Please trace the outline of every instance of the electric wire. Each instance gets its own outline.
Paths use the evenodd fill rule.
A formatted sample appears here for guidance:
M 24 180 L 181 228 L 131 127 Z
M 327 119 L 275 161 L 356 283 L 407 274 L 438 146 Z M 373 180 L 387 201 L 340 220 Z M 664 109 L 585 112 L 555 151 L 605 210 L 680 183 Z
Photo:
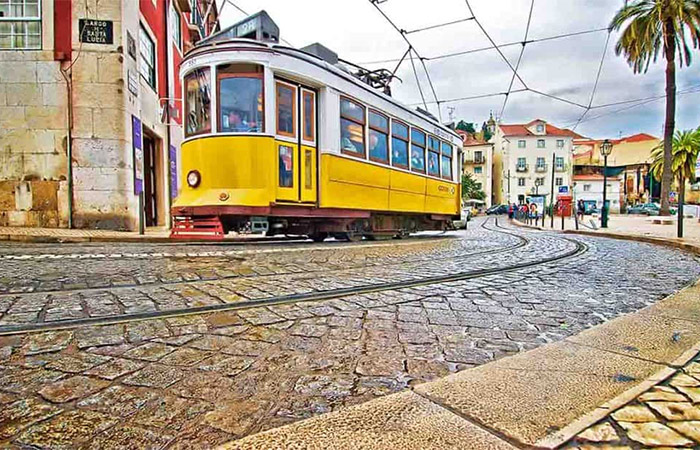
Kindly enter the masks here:
M 415 66 L 415 65 L 412 53 L 413 51 L 412 47 L 409 47 L 409 56 L 411 64 L 412 65 L 417 85 L 422 101 L 422 103 L 426 111 L 428 110 L 427 105 L 421 86 Z M 437 100 L 436 98 L 436 102 L 437 104 Z
M 581 122 L 590 111 L 592 106 L 599 82 L 608 48 L 610 40 L 612 30 L 610 30 L 607 35 L 603 51 L 597 73 L 594 85 L 589 102 L 588 106 L 572 129 L 574 132 Z
M 512 76 L 510 82 L 507 93 L 505 95 L 504 100 L 501 111 L 498 117 L 501 118 L 503 117 L 507 104 L 515 79 L 516 74 L 519 67 L 521 63 L 524 53 L 529 33 L 534 7 L 535 0 L 532 0 L 530 8 L 526 27 L 525 34 L 519 56 L 515 67 L 515 71 Z
M 475 19 L 472 17 L 468 17 L 470 18 L 466 18 L 453 21 L 435 25 L 425 27 L 409 31 L 402 31 L 406 34 L 411 34 L 431 30 L 447 26 L 464 22 L 469 21 Z
M 377 0 L 368 0 L 375 8 L 396 31 L 400 34 L 402 38 L 410 48 L 409 51 L 409 56 L 411 56 L 411 50 L 421 62 L 425 71 L 427 79 L 437 105 L 438 115 L 439 121 L 442 122 L 442 117 L 440 109 L 440 101 L 437 95 L 428 70 L 423 61 L 423 59 L 416 50 L 406 35 L 406 32 L 398 27 L 378 5 Z M 427 104 L 425 101 L 420 85 L 418 76 L 412 56 L 411 61 L 414 73 L 423 102 L 427 112 Z M 397 71 L 399 66 L 397 66 Z

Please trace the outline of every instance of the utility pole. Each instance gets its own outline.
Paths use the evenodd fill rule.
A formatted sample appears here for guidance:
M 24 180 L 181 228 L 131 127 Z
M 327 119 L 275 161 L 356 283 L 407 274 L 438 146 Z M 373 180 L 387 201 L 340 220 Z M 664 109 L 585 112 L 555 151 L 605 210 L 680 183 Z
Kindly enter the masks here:
M 550 201 L 550 205 L 551 211 L 550 210 L 551 223 L 550 223 L 552 230 L 554 225 L 554 199 L 555 177 L 555 172 L 556 154 L 557 153 L 553 152 L 552 166 L 551 189 L 550 195 L 551 195 Z

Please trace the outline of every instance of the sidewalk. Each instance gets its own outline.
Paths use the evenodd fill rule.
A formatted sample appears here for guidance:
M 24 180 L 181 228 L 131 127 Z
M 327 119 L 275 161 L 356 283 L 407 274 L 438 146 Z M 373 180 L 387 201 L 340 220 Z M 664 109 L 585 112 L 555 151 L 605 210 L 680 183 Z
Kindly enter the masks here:
M 36 242 L 49 243 L 63 243 L 106 242 L 170 242 L 169 236 L 170 230 L 163 228 L 159 228 L 147 229 L 145 234 L 141 235 L 136 232 L 101 230 L 75 229 L 53 228 L 7 227 L 0 227 L 0 241 Z
M 436 381 L 420 384 L 406 391 L 260 433 L 224 445 L 219 449 L 352 448 L 377 449 L 504 449 L 527 448 L 628 449 L 651 445 L 678 449 L 700 444 L 700 364 L 696 363 L 700 344 L 700 285 L 694 285 L 640 311 L 614 319 L 564 340 L 454 374 Z

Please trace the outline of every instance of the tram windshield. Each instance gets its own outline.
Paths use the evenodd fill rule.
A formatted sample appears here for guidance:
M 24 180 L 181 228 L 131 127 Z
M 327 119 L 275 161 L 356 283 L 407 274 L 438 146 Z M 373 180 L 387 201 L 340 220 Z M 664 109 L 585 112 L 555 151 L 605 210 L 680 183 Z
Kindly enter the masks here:
M 232 65 L 228 67 L 221 67 L 218 71 L 219 84 L 218 88 L 220 121 L 218 127 L 220 132 L 233 132 L 256 133 L 263 132 L 263 83 L 262 74 L 247 66 L 239 67 Z

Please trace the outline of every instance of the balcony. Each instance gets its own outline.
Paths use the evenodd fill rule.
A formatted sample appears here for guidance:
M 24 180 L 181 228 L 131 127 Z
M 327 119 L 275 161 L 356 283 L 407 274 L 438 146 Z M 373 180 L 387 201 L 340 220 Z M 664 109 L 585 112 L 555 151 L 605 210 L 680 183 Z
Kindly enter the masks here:
M 542 173 L 548 172 L 547 171 L 547 164 L 542 165 L 540 164 L 541 165 L 536 165 L 535 172 Z
M 529 170 L 529 165 L 525 164 L 527 165 L 517 165 L 516 168 L 516 172 L 521 173 L 528 172 Z
M 481 155 L 478 155 L 473 157 L 474 164 L 483 164 L 486 162 L 485 157 Z

